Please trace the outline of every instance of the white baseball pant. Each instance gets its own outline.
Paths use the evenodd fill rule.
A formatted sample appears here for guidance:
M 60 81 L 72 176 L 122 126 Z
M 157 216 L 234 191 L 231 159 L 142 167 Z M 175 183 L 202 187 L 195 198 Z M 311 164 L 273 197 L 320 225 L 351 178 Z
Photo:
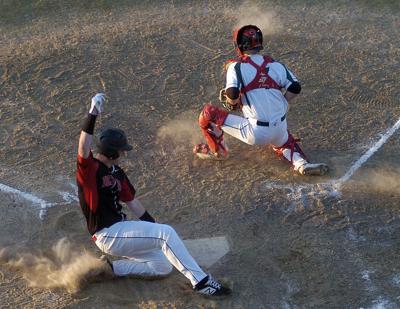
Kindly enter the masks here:
M 99 231 L 94 234 L 95 242 L 99 249 L 105 253 L 115 256 L 124 257 L 125 259 L 117 260 L 112 262 L 114 273 L 119 276 L 133 275 L 143 277 L 159 277 L 168 275 L 172 270 L 172 265 L 192 282 L 193 287 L 208 275 L 202 270 L 188 251 L 174 229 L 169 225 L 153 223 L 144 221 L 121 221 Z
M 221 127 L 222 130 L 228 134 L 250 145 L 271 145 L 278 148 L 285 144 L 288 139 L 287 123 L 285 118 L 283 121 L 279 119 L 268 126 L 263 126 L 257 125 L 257 120 L 252 118 L 246 118 L 232 114 L 229 114 Z M 307 162 L 298 152 L 293 152 L 293 165 L 295 170 Z M 284 156 L 290 163 L 291 159 L 291 150 L 287 148 L 282 151 Z M 216 135 L 219 135 L 217 131 Z

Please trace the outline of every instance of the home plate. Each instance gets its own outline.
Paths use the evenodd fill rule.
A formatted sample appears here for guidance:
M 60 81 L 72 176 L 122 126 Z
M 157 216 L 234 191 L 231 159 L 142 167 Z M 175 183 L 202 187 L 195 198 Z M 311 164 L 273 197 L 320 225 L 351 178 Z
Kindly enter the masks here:
M 222 237 L 217 237 L 197 239 L 189 239 L 183 241 L 188 250 L 198 263 L 200 265 L 208 268 L 213 265 L 226 254 L 230 251 L 229 244 L 225 236 L 220 236 Z

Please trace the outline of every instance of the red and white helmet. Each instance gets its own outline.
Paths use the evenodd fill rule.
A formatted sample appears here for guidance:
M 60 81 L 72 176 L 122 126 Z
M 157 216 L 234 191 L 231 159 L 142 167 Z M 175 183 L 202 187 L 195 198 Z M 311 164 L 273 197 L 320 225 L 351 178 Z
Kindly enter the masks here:
M 245 25 L 234 32 L 234 36 L 233 38 L 235 46 L 240 56 L 242 56 L 244 51 L 253 50 L 259 50 L 263 49 L 263 38 L 261 30 L 257 26 L 253 25 Z

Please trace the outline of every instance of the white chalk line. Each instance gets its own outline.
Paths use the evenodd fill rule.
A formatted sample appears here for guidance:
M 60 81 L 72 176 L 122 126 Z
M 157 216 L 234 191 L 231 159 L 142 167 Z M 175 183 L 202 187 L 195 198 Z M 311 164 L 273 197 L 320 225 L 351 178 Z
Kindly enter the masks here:
M 356 161 L 346 173 L 345 175 L 344 175 L 336 181 L 335 185 L 337 189 L 341 189 L 340 188 L 345 182 L 349 180 L 354 173 L 379 149 L 380 149 L 385 142 L 399 129 L 400 125 L 400 117 L 393 127 L 388 130 L 375 144 Z
M 69 204 L 73 202 L 79 202 L 77 195 L 77 186 L 72 183 L 69 184 L 74 190 L 75 194 L 68 192 L 61 191 L 57 193 L 63 198 L 64 202 L 56 202 L 54 203 L 48 202 L 30 193 L 24 192 L 20 190 L 14 188 L 0 183 L 0 191 L 9 194 L 13 194 L 17 195 L 30 202 L 34 205 L 39 205 L 39 219 L 43 220 L 48 208 L 58 205 Z
M 372 304 L 365 308 L 372 309 L 378 309 L 395 308 L 392 300 L 387 296 L 382 296 L 385 294 L 385 290 L 379 287 L 375 284 L 371 278 L 371 275 L 375 274 L 377 271 L 366 264 L 363 259 L 362 256 L 357 249 L 357 244 L 365 242 L 368 240 L 363 236 L 358 236 L 351 226 L 347 232 L 347 239 L 351 242 L 349 245 L 349 252 L 351 252 L 351 258 L 359 269 L 360 269 L 359 273 L 363 283 L 365 289 L 369 295 L 377 295 L 373 301 L 372 299 Z M 396 275 L 391 277 L 391 282 L 396 288 Z M 364 307 L 360 307 L 359 309 L 364 309 Z
M 305 195 L 322 196 L 327 196 L 340 197 L 340 191 L 343 186 L 364 163 L 377 151 L 381 148 L 384 144 L 400 127 L 400 117 L 395 124 L 383 134 L 379 140 L 355 162 L 351 166 L 347 172 L 341 177 L 325 183 L 311 184 L 292 184 L 294 185 L 281 184 L 277 182 L 270 182 L 266 181 L 264 184 L 266 188 L 273 189 L 281 189 L 290 191 L 288 197 L 297 200 L 301 200 L 305 199 Z
M 58 192 L 62 197 L 64 201 L 68 204 L 75 202 L 79 202 L 79 200 L 77 196 L 77 194 L 70 193 L 70 192 L 69 192 L 62 191 Z
M 47 208 L 54 206 L 54 204 L 46 201 L 40 198 L 29 193 L 25 192 L 19 190 L 6 185 L 0 183 L 0 191 L 3 192 L 11 194 L 15 194 L 31 202 L 35 205 L 39 205 L 40 209 L 39 214 L 40 219 L 43 219 L 46 212 Z

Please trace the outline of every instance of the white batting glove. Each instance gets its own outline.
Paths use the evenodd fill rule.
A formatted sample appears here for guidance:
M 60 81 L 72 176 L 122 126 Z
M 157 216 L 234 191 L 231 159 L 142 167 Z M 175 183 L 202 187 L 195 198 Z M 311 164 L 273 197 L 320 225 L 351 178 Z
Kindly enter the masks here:
M 91 106 L 89 112 L 91 114 L 96 115 L 100 114 L 103 110 L 103 104 L 105 103 L 106 99 L 106 97 L 104 93 L 97 93 L 91 100 Z

